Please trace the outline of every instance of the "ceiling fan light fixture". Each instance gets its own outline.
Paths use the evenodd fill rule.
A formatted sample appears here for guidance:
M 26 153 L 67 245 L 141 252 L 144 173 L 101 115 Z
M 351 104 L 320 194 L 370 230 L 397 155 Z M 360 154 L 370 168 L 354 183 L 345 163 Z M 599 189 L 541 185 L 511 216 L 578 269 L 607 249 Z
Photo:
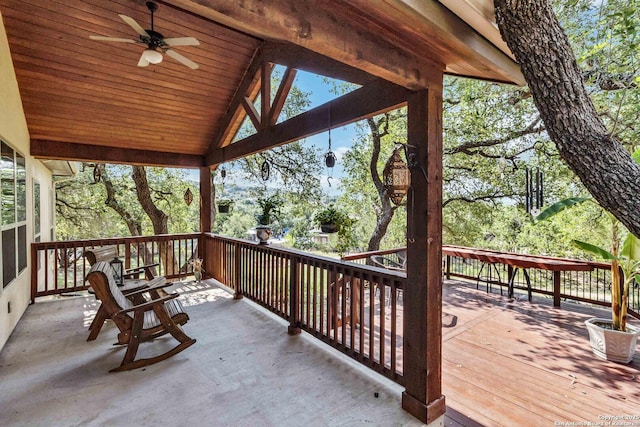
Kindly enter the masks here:
M 163 58 L 162 54 L 156 50 L 151 48 L 148 48 L 143 51 L 142 58 L 143 58 L 148 62 L 152 64 L 157 64 L 161 62 L 162 62 Z

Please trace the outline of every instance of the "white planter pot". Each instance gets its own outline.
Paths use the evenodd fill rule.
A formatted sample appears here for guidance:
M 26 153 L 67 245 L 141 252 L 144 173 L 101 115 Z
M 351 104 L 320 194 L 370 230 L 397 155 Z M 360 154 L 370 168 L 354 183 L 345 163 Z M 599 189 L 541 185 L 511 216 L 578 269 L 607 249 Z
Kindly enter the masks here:
M 640 334 L 640 328 L 627 325 L 627 332 L 618 331 L 597 325 L 599 324 L 612 325 L 612 321 L 608 319 L 594 318 L 584 321 L 589 332 L 590 342 L 593 353 L 600 358 L 620 363 L 629 363 L 632 359 L 634 355 L 636 347 L 637 339 Z
M 263 245 L 267 245 L 272 232 L 271 227 L 267 226 L 257 226 L 256 229 L 256 235 L 259 240 L 259 244 Z

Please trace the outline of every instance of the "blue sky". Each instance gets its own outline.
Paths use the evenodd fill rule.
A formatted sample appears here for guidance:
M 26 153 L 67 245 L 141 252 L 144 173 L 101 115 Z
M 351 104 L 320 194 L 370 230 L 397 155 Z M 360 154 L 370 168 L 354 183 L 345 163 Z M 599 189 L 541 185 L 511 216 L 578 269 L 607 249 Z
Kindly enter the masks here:
M 326 193 L 332 195 L 336 195 L 339 184 L 339 181 L 343 174 L 342 161 L 343 154 L 350 149 L 356 136 L 355 124 L 350 125 L 337 128 L 331 130 L 332 151 L 336 154 L 337 158 L 336 166 L 331 170 L 325 167 L 321 179 L 322 186 Z M 322 77 L 308 72 L 299 71 L 293 84 L 305 92 L 310 92 L 310 109 L 323 104 L 337 97 L 335 94 L 331 93 L 331 85 L 326 83 Z M 306 138 L 306 144 L 313 145 L 318 148 L 324 153 L 328 150 L 328 131 Z M 331 187 L 329 187 L 327 177 L 332 174 Z

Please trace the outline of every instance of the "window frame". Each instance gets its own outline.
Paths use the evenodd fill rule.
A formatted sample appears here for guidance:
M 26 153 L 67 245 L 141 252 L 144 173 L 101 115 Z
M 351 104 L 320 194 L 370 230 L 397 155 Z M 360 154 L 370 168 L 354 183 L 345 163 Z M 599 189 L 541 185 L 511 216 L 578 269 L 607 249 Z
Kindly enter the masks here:
M 28 179 L 27 157 L 17 150 L 3 138 L 0 138 L 0 146 L 2 144 L 3 152 L 5 147 L 12 152 L 13 179 L 13 222 L 9 222 L 5 223 L 5 218 L 1 218 L 1 231 L 2 245 L 4 248 L 4 243 L 5 232 L 13 231 L 13 242 L 14 256 L 12 257 L 14 262 L 13 269 L 14 273 L 10 279 L 5 278 L 5 261 L 6 257 L 3 250 L 2 262 L 0 264 L 0 274 L 3 278 L 3 284 L 0 291 L 14 283 L 27 269 L 28 265 L 28 228 L 27 224 L 29 216 L 28 211 L 28 187 L 27 183 Z M 0 211 L 4 213 L 3 207 L 5 202 L 3 192 L 0 190 Z M 0 173 L 0 188 L 4 185 L 5 180 Z M 20 213 L 23 213 L 24 217 L 20 219 Z M 21 269 L 21 261 L 24 263 Z M 23 161 L 19 164 L 19 159 Z M 22 197 L 19 196 L 24 192 Z M 22 169 L 18 168 L 22 165 Z

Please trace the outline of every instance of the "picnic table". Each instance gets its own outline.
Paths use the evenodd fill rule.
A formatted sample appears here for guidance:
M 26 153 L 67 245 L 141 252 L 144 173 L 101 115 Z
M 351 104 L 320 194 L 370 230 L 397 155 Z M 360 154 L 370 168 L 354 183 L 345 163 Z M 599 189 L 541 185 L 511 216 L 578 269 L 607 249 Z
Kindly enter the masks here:
M 543 256 L 536 256 L 502 252 L 458 246 L 443 245 L 443 255 L 453 256 L 478 260 L 483 263 L 488 264 L 504 264 L 509 266 L 508 295 L 511 299 L 513 297 L 515 276 L 521 271 L 526 279 L 529 302 L 532 298 L 532 292 L 530 278 L 527 270 L 531 268 L 553 271 L 553 277 L 554 295 L 560 295 L 560 273 L 563 271 L 592 271 L 594 268 L 592 264 L 583 261 Z

